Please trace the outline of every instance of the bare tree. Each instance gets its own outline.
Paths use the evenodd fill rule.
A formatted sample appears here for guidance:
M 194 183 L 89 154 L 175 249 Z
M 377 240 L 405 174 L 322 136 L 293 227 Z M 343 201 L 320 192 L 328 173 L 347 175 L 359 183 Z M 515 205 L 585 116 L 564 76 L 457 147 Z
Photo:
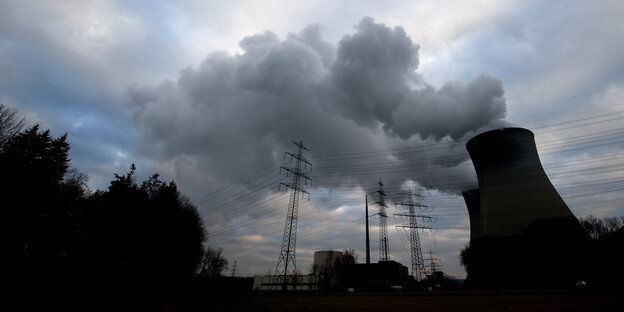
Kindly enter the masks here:
M 581 224 L 585 230 L 592 238 L 597 239 L 601 239 L 607 236 L 611 235 L 619 230 L 624 227 L 624 217 L 612 217 L 598 218 L 592 215 L 586 217 L 579 220 Z
M 342 259 L 341 258 L 343 264 L 353 264 L 357 263 L 358 257 L 358 256 L 354 249 L 352 248 L 348 248 L 343 250 L 343 254 Z
M 0 148 L 12 137 L 16 134 L 21 131 L 24 125 L 24 118 L 20 119 L 17 118 L 17 109 L 13 109 L 8 107 L 3 104 L 0 104 Z
M 228 269 L 228 262 L 222 254 L 222 248 L 214 249 L 210 247 L 205 250 L 205 251 L 202 257 L 199 268 L 198 273 L 199 276 L 210 277 L 220 277 L 223 271 Z

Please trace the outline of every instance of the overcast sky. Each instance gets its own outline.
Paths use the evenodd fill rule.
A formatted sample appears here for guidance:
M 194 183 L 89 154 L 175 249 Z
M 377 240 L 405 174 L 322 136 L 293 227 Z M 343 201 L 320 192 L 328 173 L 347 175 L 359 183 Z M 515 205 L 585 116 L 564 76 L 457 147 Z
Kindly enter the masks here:
M 156 172 L 175 182 L 201 212 L 209 234 L 208 246 L 222 247 L 230 263 L 237 261 L 237 275 L 264 274 L 277 263 L 288 202 L 287 192 L 278 183 L 291 181 L 279 168 L 294 165 L 283 153 L 297 151 L 291 141 L 301 141 L 311 150 L 304 155 L 312 164 L 310 198 L 301 201 L 297 239 L 297 268 L 307 273 L 315 250 L 354 248 L 364 262 L 364 195 L 376 190 L 380 178 L 385 182 L 389 215 L 402 212 L 393 203 L 404 200 L 396 193 L 406 189 L 419 190 L 435 221 L 433 231 L 421 232 L 424 253 L 435 250 L 447 274 L 465 277 L 457 256 L 469 239 L 469 218 L 460 191 L 478 186 L 464 143 L 479 132 L 506 126 L 518 126 L 533 130 L 545 170 L 575 216 L 623 216 L 624 136 L 624 60 L 623 5 L 622 1 L 284 1 L 0 1 L 0 102 L 19 110 L 31 125 L 37 122 L 57 135 L 68 132 L 73 166 L 89 175 L 91 189 L 105 189 L 115 173 L 124 173 L 136 162 L 140 180 Z M 408 221 L 392 216 L 388 219 L 390 258 L 410 266 L 408 233 L 395 227 Z M 371 260 L 378 261 L 377 227 L 371 227 Z

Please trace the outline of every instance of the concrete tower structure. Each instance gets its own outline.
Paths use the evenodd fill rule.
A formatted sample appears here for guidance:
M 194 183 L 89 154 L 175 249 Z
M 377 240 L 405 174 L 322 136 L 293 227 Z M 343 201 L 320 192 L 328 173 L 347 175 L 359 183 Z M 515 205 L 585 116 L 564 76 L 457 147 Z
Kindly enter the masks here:
M 478 179 L 479 189 L 463 192 L 469 214 L 471 225 L 471 239 L 483 236 L 494 237 L 509 236 L 523 233 L 524 229 L 536 220 L 563 217 L 575 217 L 553 186 L 544 171 L 537 152 L 533 133 L 527 129 L 519 128 L 504 128 L 485 132 L 476 136 L 469 141 L 466 146 L 474 165 Z

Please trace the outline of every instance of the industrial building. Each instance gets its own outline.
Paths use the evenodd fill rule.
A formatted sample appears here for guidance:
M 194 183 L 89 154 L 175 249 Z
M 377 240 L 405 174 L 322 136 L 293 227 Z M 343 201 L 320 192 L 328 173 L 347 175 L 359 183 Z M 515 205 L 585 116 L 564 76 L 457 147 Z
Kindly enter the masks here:
M 258 275 L 254 276 L 253 289 L 256 290 L 299 290 L 301 291 L 318 290 L 318 278 L 314 275 L 286 275 L 286 283 L 284 283 L 284 275 Z
M 397 286 L 404 287 L 408 286 L 414 279 L 409 274 L 407 267 L 395 261 L 381 261 L 377 263 L 363 264 L 343 264 L 339 269 L 340 273 L 336 272 L 337 266 L 340 266 L 340 261 L 343 256 L 343 252 L 330 250 L 328 251 L 315 251 L 313 266 L 316 272 L 312 274 L 302 275 L 287 275 L 284 283 L 284 275 L 259 275 L 254 277 L 253 290 L 297 290 L 301 291 L 320 290 L 326 290 L 333 289 L 339 282 L 342 286 L 351 288 L 358 291 L 365 290 L 387 290 Z M 340 275 L 339 281 L 337 274 Z
M 534 138 L 534 134 L 529 130 L 521 128 L 503 128 L 482 133 L 469 140 L 466 146 L 475 168 L 478 179 L 479 189 L 463 191 L 463 195 L 468 209 L 471 227 L 471 240 L 478 237 L 501 237 L 522 234 L 527 227 L 537 220 L 574 217 L 572 213 L 553 186 L 545 173 L 539 158 Z
M 319 268 L 325 267 L 329 267 L 335 264 L 343 255 L 343 253 L 339 251 L 330 250 L 328 251 L 314 251 L 313 266 Z
M 395 261 L 390 260 L 388 261 L 379 261 L 378 263 L 364 264 L 352 264 L 346 268 L 345 279 L 349 287 L 357 291 L 366 290 L 388 290 L 397 287 L 408 287 L 414 278 L 410 275 L 407 267 Z
M 315 272 L 311 274 L 301 275 L 259 275 L 254 277 L 253 290 L 320 290 L 322 281 L 327 277 L 319 273 L 322 272 L 329 273 L 343 256 L 341 251 L 328 250 L 324 251 L 314 251 L 313 266 Z

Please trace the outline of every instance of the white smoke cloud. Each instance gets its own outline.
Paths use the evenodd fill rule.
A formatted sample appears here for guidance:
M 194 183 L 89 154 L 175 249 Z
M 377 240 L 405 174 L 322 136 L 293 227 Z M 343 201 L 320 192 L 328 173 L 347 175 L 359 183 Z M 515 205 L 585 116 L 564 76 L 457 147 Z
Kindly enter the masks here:
M 204 183 L 209 190 L 218 181 L 231 182 L 233 177 L 242 172 L 240 167 L 260 168 L 280 158 L 284 150 L 290 150 L 290 141 L 301 139 L 312 148 L 311 159 L 320 154 L 328 155 L 401 146 L 412 147 L 415 155 L 421 155 L 431 166 L 420 166 L 417 172 L 398 172 L 385 174 L 391 181 L 413 179 L 428 187 L 457 192 L 468 184 L 439 185 L 430 177 L 437 167 L 455 172 L 467 169 L 452 168 L 467 158 L 462 139 L 468 133 L 500 124 L 505 116 L 506 106 L 502 81 L 484 72 L 468 82 L 452 81 L 437 89 L 417 73 L 419 48 L 401 27 L 390 28 L 367 17 L 360 21 L 353 34 L 346 35 L 335 45 L 322 39 L 319 25 L 312 25 L 283 39 L 269 31 L 244 38 L 239 44 L 244 53 L 232 55 L 220 52 L 211 53 L 200 66 L 183 69 L 177 81 L 165 81 L 155 86 L 129 86 L 127 92 L 128 103 L 134 112 L 134 122 L 141 131 L 140 148 L 141 153 L 166 165 L 181 184 L 185 182 L 181 171 L 189 172 L 189 165 L 205 177 L 194 178 L 193 183 Z M 369 178 L 357 173 L 343 172 L 337 175 L 344 181 L 361 181 Z M 432 140 L 441 141 L 448 147 L 435 151 L 423 151 Z M 400 164 L 406 156 L 389 153 L 388 161 Z M 354 159 L 351 164 L 371 165 L 366 160 Z M 453 152 L 457 158 L 438 157 Z

